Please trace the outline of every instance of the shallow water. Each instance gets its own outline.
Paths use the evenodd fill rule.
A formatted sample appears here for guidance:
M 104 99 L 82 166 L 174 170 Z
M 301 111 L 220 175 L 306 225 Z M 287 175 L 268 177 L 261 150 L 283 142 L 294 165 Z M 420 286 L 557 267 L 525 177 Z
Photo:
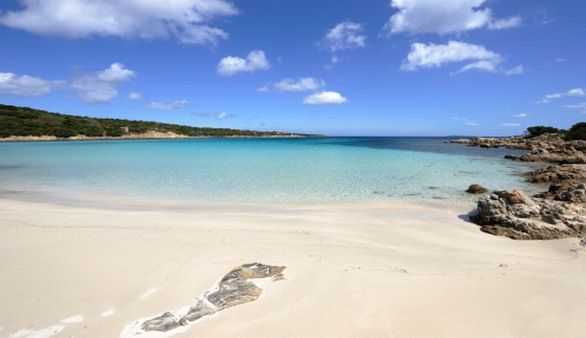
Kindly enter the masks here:
M 37 193 L 78 196 L 90 193 L 96 195 L 114 195 L 122 198 L 250 202 L 281 201 L 338 201 L 399 199 L 468 199 L 463 192 L 471 183 L 478 183 L 493 189 L 507 189 L 514 188 L 531 189 L 519 174 L 528 169 L 521 165 L 502 159 L 510 150 L 480 149 L 445 143 L 445 139 L 437 138 L 312 138 L 308 139 L 216 139 L 109 141 L 0 143 L 0 193 L 7 195 Z

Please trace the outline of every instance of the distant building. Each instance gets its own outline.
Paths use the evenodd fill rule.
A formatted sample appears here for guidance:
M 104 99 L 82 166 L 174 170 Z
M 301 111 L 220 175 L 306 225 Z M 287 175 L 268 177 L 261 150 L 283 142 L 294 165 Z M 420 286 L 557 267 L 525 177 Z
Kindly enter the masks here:
M 125 127 L 121 127 L 121 132 L 124 134 L 128 134 L 129 132 L 129 127 L 127 126 L 123 126 Z

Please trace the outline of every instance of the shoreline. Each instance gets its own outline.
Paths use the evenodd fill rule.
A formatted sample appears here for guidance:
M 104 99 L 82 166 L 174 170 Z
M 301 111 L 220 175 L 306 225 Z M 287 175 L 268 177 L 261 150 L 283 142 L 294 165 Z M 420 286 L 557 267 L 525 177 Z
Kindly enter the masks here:
M 6 138 L 0 138 L 0 143 L 23 142 L 68 142 L 91 141 L 112 141 L 135 140 L 171 140 L 194 139 L 208 139 L 212 138 L 225 139 L 236 138 L 265 139 L 275 139 L 282 138 L 286 139 L 293 138 L 297 138 L 320 137 L 318 136 L 290 135 L 275 135 L 253 136 L 236 135 L 232 136 L 201 136 L 171 135 L 161 135 L 159 136 L 150 134 L 148 135 L 130 135 L 118 137 L 110 137 L 106 136 L 102 137 L 97 137 L 77 136 L 66 138 L 59 138 L 55 136 L 13 136 Z

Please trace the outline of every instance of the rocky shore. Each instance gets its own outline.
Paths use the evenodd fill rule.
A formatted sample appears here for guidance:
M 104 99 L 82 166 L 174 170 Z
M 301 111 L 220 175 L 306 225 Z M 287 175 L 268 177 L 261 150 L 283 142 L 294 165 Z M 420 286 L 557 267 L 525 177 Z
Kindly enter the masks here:
M 520 149 L 528 151 L 520 156 L 508 155 L 504 158 L 517 161 L 542 163 L 544 167 L 526 173 L 527 182 L 549 185 L 549 190 L 530 196 L 520 191 L 495 191 L 479 199 L 476 210 L 469 216 L 472 221 L 481 226 L 481 230 L 491 234 L 521 240 L 544 240 L 586 236 L 586 141 L 565 141 L 560 134 L 545 134 L 535 137 L 481 138 L 452 140 L 452 143 L 463 144 L 474 147 Z M 477 186 L 471 186 L 468 192 L 475 192 L 479 190 Z M 584 245 L 586 239 L 582 239 Z

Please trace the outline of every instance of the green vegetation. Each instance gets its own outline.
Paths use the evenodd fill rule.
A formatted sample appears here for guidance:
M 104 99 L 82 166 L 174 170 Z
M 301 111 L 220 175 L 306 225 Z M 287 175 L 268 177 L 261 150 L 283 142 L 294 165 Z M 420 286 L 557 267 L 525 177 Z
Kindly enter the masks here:
M 565 136 L 566 140 L 586 140 L 586 122 L 581 122 L 583 123 L 578 123 L 572 126 L 567 132 Z
M 527 136 L 531 138 L 532 137 L 536 137 L 544 134 L 553 133 L 563 133 L 564 131 L 553 127 L 543 126 L 535 126 L 527 128 Z
M 252 137 L 271 136 L 288 136 L 292 134 L 279 132 L 267 132 L 218 128 L 204 128 L 154 122 L 115 119 L 93 118 L 52 113 L 25 107 L 19 107 L 0 104 L 0 139 L 12 136 L 55 136 L 61 138 L 66 138 L 79 135 L 90 137 L 118 137 L 128 134 L 142 134 L 148 132 L 170 132 L 191 137 L 204 136 L 220 137 L 231 136 L 248 136 Z

